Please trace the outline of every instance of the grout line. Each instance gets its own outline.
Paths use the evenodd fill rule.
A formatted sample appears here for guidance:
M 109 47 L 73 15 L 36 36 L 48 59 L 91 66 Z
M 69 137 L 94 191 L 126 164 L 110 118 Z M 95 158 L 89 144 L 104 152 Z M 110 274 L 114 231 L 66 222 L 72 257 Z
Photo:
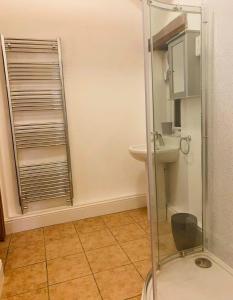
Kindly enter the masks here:
M 100 230 L 94 230 L 86 234 L 90 234 L 99 231 L 104 230 L 108 232 L 112 236 L 114 240 L 114 244 L 110 245 L 89 250 L 85 250 L 82 242 L 80 238 L 80 234 L 78 231 L 77 224 L 74 223 L 78 221 L 68 222 L 67 222 L 63 224 L 70 223 L 74 226 L 75 231 L 75 235 L 69 237 L 71 238 L 77 235 L 77 239 L 78 238 L 82 248 L 83 254 L 84 254 L 90 269 L 91 273 L 61 282 L 56 283 L 52 284 L 49 284 L 48 271 L 48 266 L 47 264 L 49 260 L 47 258 L 46 248 L 45 235 L 45 227 L 40 227 L 42 230 L 43 236 L 44 248 L 45 260 L 40 262 L 38 262 L 28 265 L 22 266 L 14 269 L 17 269 L 22 268 L 40 263 L 45 263 L 46 269 L 47 286 L 48 294 L 48 298 L 50 299 L 49 287 L 55 285 L 62 283 L 80 278 L 86 277 L 92 275 L 93 278 L 97 287 L 99 294 L 102 300 L 103 300 L 103 298 L 95 277 L 95 274 L 106 271 L 108 270 L 106 270 L 94 273 L 88 260 L 86 253 L 87 252 L 116 245 L 118 245 L 123 252 L 125 254 L 129 261 L 129 263 L 121 265 L 119 267 L 128 265 L 132 265 L 138 274 L 142 277 L 135 266 L 134 262 L 132 261 L 126 252 L 125 252 L 120 243 L 117 239 L 112 232 L 111 228 L 112 226 L 109 226 L 102 216 L 106 216 L 104 215 L 101 216 L 99 216 L 102 220 L 106 228 L 104 228 Z M 125 243 L 132 241 L 138 240 L 143 238 L 147 238 L 147 234 L 147 232 L 140 226 L 139 221 L 135 221 L 135 219 L 134 218 L 130 216 L 129 212 L 133 210 L 128 210 L 130 211 L 124 211 L 122 212 L 127 212 L 132 222 L 118 226 L 113 226 L 115 227 L 123 227 L 132 224 L 136 224 L 146 235 L 145 237 L 143 237 L 124 242 Z M 7 251 L 4 266 L 5 267 L 8 258 L 8 254 L 12 240 L 12 235 L 11 233 L 9 243 L 7 247 Z M 62 256 L 63 257 L 70 256 L 68 255 L 82 254 L 78 252 L 74 254 L 70 254 Z M 24 291 L 25 292 L 21 293 L 22 295 L 30 291 Z M 107 269 L 109 270 L 117 268 L 118 267 L 114 267 L 114 268 Z M 34 290 L 36 290 L 43 289 L 41 288 L 37 289 Z M 55 240 L 60 240 L 60 238 L 59 238 Z M 139 295 L 137 295 L 133 297 L 137 297 Z M 53 258 L 56 259 L 61 257 L 56 257 L 58 258 Z M 119 213 L 114 213 L 117 214 Z M 57 225 L 59 224 L 54 224 Z M 129 299 L 131 298 L 126 298 Z
M 131 300 L 135 298 L 136 297 L 141 297 L 142 295 L 143 294 L 139 294 L 137 295 L 136 295 L 130 298 L 126 298 L 123 300 Z
M 0 298 L 2 300 L 7 300 L 12 298 L 13 299 L 16 297 L 27 294 L 28 293 L 30 293 L 36 291 L 42 290 L 48 288 L 46 287 L 42 287 L 34 289 L 23 291 L 25 292 L 21 292 L 10 296 L 6 298 Z
M 143 277 L 138 270 L 135 264 L 136 262 L 133 262 L 133 264 L 137 272 L 143 280 L 145 283 L 145 278 L 143 278 Z M 150 260 L 151 264 L 151 269 L 152 267 L 152 262 L 149 258 L 148 260 Z M 141 261 L 136 261 L 139 262 L 146 261 L 144 260 L 139 260 Z M 150 271 L 150 270 L 149 269 L 149 271 Z
M 92 269 L 87 257 L 85 250 L 83 246 L 83 244 L 81 240 L 78 232 L 75 226 L 74 225 L 75 229 L 75 230 L 77 234 L 82 248 L 87 262 L 89 266 L 91 273 L 92 276 L 94 280 L 98 291 L 101 299 L 103 300 L 103 299 L 100 289 L 98 285 Z
M 134 266 L 134 268 L 138 274 L 142 279 L 144 282 L 145 280 L 138 270 L 137 269 L 135 265 L 135 263 L 130 257 L 124 249 L 120 243 L 115 237 L 114 235 L 114 237 L 117 243 L 123 252 L 128 258 L 130 262 L 130 264 Z M 135 239 L 133 240 L 132 240 L 122 243 L 123 244 L 134 241 L 138 240 L 140 239 Z M 144 229 L 140 227 L 145 233 L 146 234 L 145 230 Z M 144 260 L 139 260 L 139 261 L 143 261 Z M 135 223 L 139 226 L 136 222 Z M 145 238 L 148 238 L 146 237 L 148 236 L 144 237 Z M 143 239 L 143 238 L 139 238 L 142 239 Z M 145 260 L 147 259 L 143 259 Z M 128 299 L 130 299 L 129 297 Z
M 123 254 L 124 252 L 127 257 L 128 257 L 130 264 L 128 265 L 132 265 L 137 273 L 140 277 L 140 279 L 141 277 L 144 282 L 145 280 L 136 268 L 133 262 L 126 252 L 121 246 L 119 242 L 118 244 L 119 246 L 123 252 Z M 134 297 L 138 296 L 136 295 L 132 297 L 131 298 L 131 299 Z M 130 298 L 126 298 L 126 299 L 130 299 Z
M 73 279 L 68 279 L 61 281 L 49 284 L 48 282 L 48 287 L 50 287 L 61 284 L 75 280 L 87 277 L 89 277 L 94 274 L 90 273 L 88 274 L 82 275 L 77 277 L 71 278 Z
M 6 268 L 6 271 L 12 271 L 28 267 L 38 264 L 44 263 L 47 261 L 45 260 L 41 261 L 40 261 L 33 263 L 32 263 L 25 265 L 17 267 L 10 268 Z
M 125 263 L 121 265 L 113 267 L 108 268 L 110 269 L 101 270 L 103 271 L 93 272 L 93 275 L 98 275 L 96 274 L 102 273 L 106 271 L 109 271 L 119 268 L 126 266 L 132 265 L 131 261 L 127 262 L 129 263 Z
M 11 233 L 9 243 L 7 247 L 5 248 L 7 249 L 4 263 L 3 264 L 3 273 L 5 270 L 7 261 L 10 248 L 11 238 L 12 240 L 12 235 Z
M 44 226 L 43 228 L 43 235 L 44 245 L 45 259 L 46 272 L 47 282 L 47 286 L 48 300 L 50 300 L 50 294 L 49 287 L 48 276 L 48 272 L 47 259 L 47 255 L 46 250 L 45 241 Z

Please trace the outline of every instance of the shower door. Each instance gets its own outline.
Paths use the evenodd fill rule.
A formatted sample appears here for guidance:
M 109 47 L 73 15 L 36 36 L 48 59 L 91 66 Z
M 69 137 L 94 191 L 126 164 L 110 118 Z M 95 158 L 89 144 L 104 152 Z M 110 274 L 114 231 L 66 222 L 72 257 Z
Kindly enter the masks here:
M 201 7 L 181 6 L 166 4 L 159 1 L 144 1 L 144 25 L 145 49 L 145 60 L 147 111 L 147 133 L 150 210 L 153 268 L 153 275 L 154 299 L 171 300 L 163 297 L 162 284 L 160 282 L 167 264 L 181 257 L 185 258 L 196 253 L 201 253 L 204 249 L 204 205 L 205 185 L 203 181 L 205 169 L 205 132 L 203 82 L 202 72 L 203 68 L 203 17 Z

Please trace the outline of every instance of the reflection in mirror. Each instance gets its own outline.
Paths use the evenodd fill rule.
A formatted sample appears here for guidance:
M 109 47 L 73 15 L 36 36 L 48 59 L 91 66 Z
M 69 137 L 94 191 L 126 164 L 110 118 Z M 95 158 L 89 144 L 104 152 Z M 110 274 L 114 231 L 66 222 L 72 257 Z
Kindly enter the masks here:
M 158 225 L 158 265 L 161 266 L 167 261 L 174 257 L 191 253 L 202 246 L 202 177 L 201 154 L 201 102 L 200 83 L 201 79 L 200 60 L 201 51 L 200 42 L 201 18 L 200 14 L 164 10 L 151 6 L 151 42 L 153 89 L 154 123 L 154 132 L 156 132 L 154 142 L 156 178 Z

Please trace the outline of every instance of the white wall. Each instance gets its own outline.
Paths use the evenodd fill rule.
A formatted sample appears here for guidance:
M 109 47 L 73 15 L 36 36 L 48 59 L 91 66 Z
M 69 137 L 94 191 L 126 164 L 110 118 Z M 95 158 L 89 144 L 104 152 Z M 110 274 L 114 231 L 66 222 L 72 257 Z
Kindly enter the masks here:
M 0 30 L 7 37 L 21 37 L 48 38 L 61 37 L 62 42 L 65 85 L 72 164 L 74 191 L 74 205 L 103 201 L 114 198 L 136 195 L 145 193 L 145 176 L 144 165 L 131 158 L 128 152 L 128 145 L 145 143 L 144 90 L 142 28 L 142 18 L 139 0 L 124 0 L 116 1 L 112 0 L 72 1 L 63 0 L 53 1 L 37 0 L 33 1 L 27 0 L 2 0 L 1 4 L 0 17 Z M 0 134 L 1 173 L 1 182 L 4 199 L 4 205 L 6 217 L 12 217 L 20 214 L 16 193 L 15 181 L 11 157 L 10 138 L 9 134 L 7 108 L 2 85 L 1 93 L 0 114 L 1 121 Z

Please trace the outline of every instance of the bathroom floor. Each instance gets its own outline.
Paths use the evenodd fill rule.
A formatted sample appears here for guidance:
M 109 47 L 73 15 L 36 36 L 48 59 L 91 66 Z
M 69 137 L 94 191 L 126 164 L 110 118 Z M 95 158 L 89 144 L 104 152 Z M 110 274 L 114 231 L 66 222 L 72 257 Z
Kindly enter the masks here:
M 151 267 L 149 227 L 146 208 L 134 210 L 62 224 L 16 233 L 7 237 L 6 241 L 0 244 L 0 252 L 4 265 L 5 278 L 2 299 L 21 300 L 68 300 L 107 299 L 119 300 L 124 299 L 139 300 L 146 275 Z M 164 252 L 171 251 L 169 242 L 167 248 L 164 244 Z M 167 234 L 167 225 L 165 224 L 163 233 Z

